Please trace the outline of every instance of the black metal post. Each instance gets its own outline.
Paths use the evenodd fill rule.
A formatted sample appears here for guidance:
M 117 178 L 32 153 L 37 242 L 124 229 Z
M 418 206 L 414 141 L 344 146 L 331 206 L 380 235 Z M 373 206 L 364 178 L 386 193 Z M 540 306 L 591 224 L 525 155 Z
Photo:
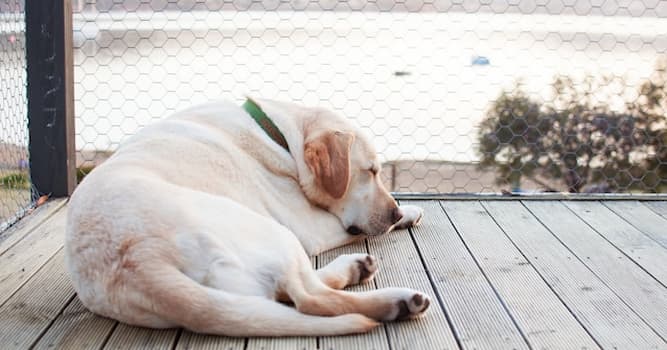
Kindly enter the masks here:
M 74 139 L 72 33 L 72 22 L 71 0 L 26 0 L 25 7 L 27 71 L 27 87 L 29 134 L 30 142 L 29 146 L 31 179 L 37 196 L 48 195 L 55 197 L 69 196 L 76 185 L 75 166 Z

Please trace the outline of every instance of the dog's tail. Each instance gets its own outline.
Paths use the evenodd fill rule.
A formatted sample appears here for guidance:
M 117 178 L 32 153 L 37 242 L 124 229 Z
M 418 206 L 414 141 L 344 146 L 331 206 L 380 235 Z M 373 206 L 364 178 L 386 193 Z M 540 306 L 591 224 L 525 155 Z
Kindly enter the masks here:
M 159 273 L 152 273 L 148 276 L 142 276 L 145 283 L 140 284 L 147 289 L 140 292 L 142 299 L 152 301 L 151 313 L 167 322 L 178 325 L 196 332 L 232 336 L 319 336 L 349 334 L 366 332 L 376 327 L 379 323 L 360 314 L 349 314 L 332 317 L 326 317 L 303 314 L 293 308 L 263 297 L 239 295 L 206 287 L 196 282 L 175 268 L 162 266 Z

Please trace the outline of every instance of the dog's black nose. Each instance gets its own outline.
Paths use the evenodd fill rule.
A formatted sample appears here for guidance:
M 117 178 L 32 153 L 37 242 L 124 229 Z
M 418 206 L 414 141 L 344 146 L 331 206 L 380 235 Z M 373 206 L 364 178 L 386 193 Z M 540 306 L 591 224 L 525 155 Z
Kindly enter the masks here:
M 354 225 L 350 225 L 346 230 L 349 234 L 354 235 L 358 235 L 363 233 L 363 231 L 358 227 Z
M 403 215 L 402 211 L 401 211 L 400 207 L 397 207 L 392 210 L 391 218 L 392 216 L 393 223 L 397 223 L 398 222 L 402 219 Z

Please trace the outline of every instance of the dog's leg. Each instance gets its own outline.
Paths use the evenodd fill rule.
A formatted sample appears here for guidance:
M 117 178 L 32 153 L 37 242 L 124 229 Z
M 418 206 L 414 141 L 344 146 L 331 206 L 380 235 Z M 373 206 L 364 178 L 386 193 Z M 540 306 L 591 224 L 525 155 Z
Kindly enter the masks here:
M 373 256 L 366 254 L 345 254 L 339 256 L 324 267 L 317 270 L 316 272 L 319 278 L 328 286 L 335 289 L 342 289 L 350 285 L 365 283 L 373 279 L 378 269 L 377 262 Z
M 128 288 L 122 291 L 122 299 L 125 307 L 120 309 L 122 313 L 137 314 L 138 310 L 145 314 L 142 318 L 126 317 L 122 314 L 112 315 L 117 319 L 131 324 L 150 327 L 169 327 L 180 326 L 196 332 L 232 336 L 300 336 L 335 335 L 366 332 L 376 327 L 378 323 L 361 314 L 348 314 L 335 317 L 321 317 L 304 314 L 290 307 L 260 296 L 241 295 L 206 287 L 197 283 L 176 268 L 165 262 L 154 266 L 137 270 L 127 282 Z
M 385 288 L 382 289 L 364 292 L 350 292 L 333 290 L 313 295 L 304 302 L 299 302 L 295 304 L 298 310 L 307 314 L 326 316 L 336 316 L 351 313 L 360 313 L 375 320 L 388 322 L 416 318 L 422 315 L 430 305 L 430 299 L 425 295 L 417 291 L 405 288 Z
M 424 211 L 422 208 L 412 205 L 401 205 L 400 208 L 403 214 L 402 218 L 399 222 L 394 225 L 394 230 L 405 229 L 419 224 L 423 216 Z
M 313 213 L 313 221 L 291 228 L 301 243 L 303 247 L 309 255 L 316 255 L 329 250 L 366 238 L 366 236 L 360 235 L 352 235 L 346 232 L 341 224 L 339 219 L 329 213 Z M 419 207 L 411 205 L 404 205 L 399 207 L 402 209 L 403 216 L 399 222 L 394 225 L 393 230 L 399 230 L 418 225 L 423 217 L 423 209 Z M 318 228 L 318 233 L 313 235 L 312 228 L 316 224 Z
M 291 300 L 299 311 L 308 314 L 322 316 L 335 316 L 352 313 L 358 313 L 379 321 L 393 321 L 418 317 L 430 306 L 430 299 L 421 292 L 405 288 L 387 288 L 364 292 L 350 292 L 332 289 L 320 280 L 317 273 L 312 268 L 306 255 L 303 251 L 292 266 L 283 277 L 279 283 L 279 293 L 283 294 Z

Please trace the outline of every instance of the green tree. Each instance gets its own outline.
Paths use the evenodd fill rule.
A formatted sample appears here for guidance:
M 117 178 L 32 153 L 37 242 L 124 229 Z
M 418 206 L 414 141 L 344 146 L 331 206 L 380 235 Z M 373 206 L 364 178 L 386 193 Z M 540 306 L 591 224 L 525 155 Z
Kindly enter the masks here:
M 568 77 L 558 77 L 552 85 L 555 97 L 551 104 L 542 104 L 530 98 L 517 87 L 512 93 L 503 92 L 492 105 L 486 117 L 480 124 L 479 139 L 480 169 L 495 169 L 497 184 L 509 184 L 514 189 L 518 188 L 522 178 L 529 178 L 542 185 L 544 190 L 564 189 L 570 192 L 661 191 L 667 177 L 667 128 L 665 124 L 665 111 L 667 107 L 667 91 L 665 87 L 667 62 L 661 60 L 656 67 L 656 73 L 640 87 L 637 100 L 626 104 L 622 112 L 612 111 L 606 104 L 598 102 L 606 86 L 626 86 L 621 79 L 608 79 L 596 80 L 589 78 L 577 85 Z M 623 92 L 612 98 L 622 98 Z
M 522 176 L 534 177 L 534 173 L 540 166 L 540 155 L 544 153 L 543 144 L 538 139 L 546 133 L 551 124 L 540 110 L 540 105 L 526 96 L 518 87 L 513 94 L 505 92 L 494 102 L 486 118 L 481 123 L 480 128 L 479 145 L 481 152 L 481 160 L 479 165 L 482 169 L 493 168 L 497 171 L 496 182 L 500 184 L 509 184 L 514 188 L 518 188 Z
M 633 112 L 641 116 L 646 122 L 646 130 L 649 136 L 651 151 L 654 155 L 647 160 L 649 164 L 647 167 L 649 171 L 646 176 L 653 180 L 659 188 L 658 191 L 662 192 L 667 190 L 667 160 L 667 56 L 662 56 L 657 62 L 653 74 L 639 87 L 639 95 L 636 102 L 630 107 Z

